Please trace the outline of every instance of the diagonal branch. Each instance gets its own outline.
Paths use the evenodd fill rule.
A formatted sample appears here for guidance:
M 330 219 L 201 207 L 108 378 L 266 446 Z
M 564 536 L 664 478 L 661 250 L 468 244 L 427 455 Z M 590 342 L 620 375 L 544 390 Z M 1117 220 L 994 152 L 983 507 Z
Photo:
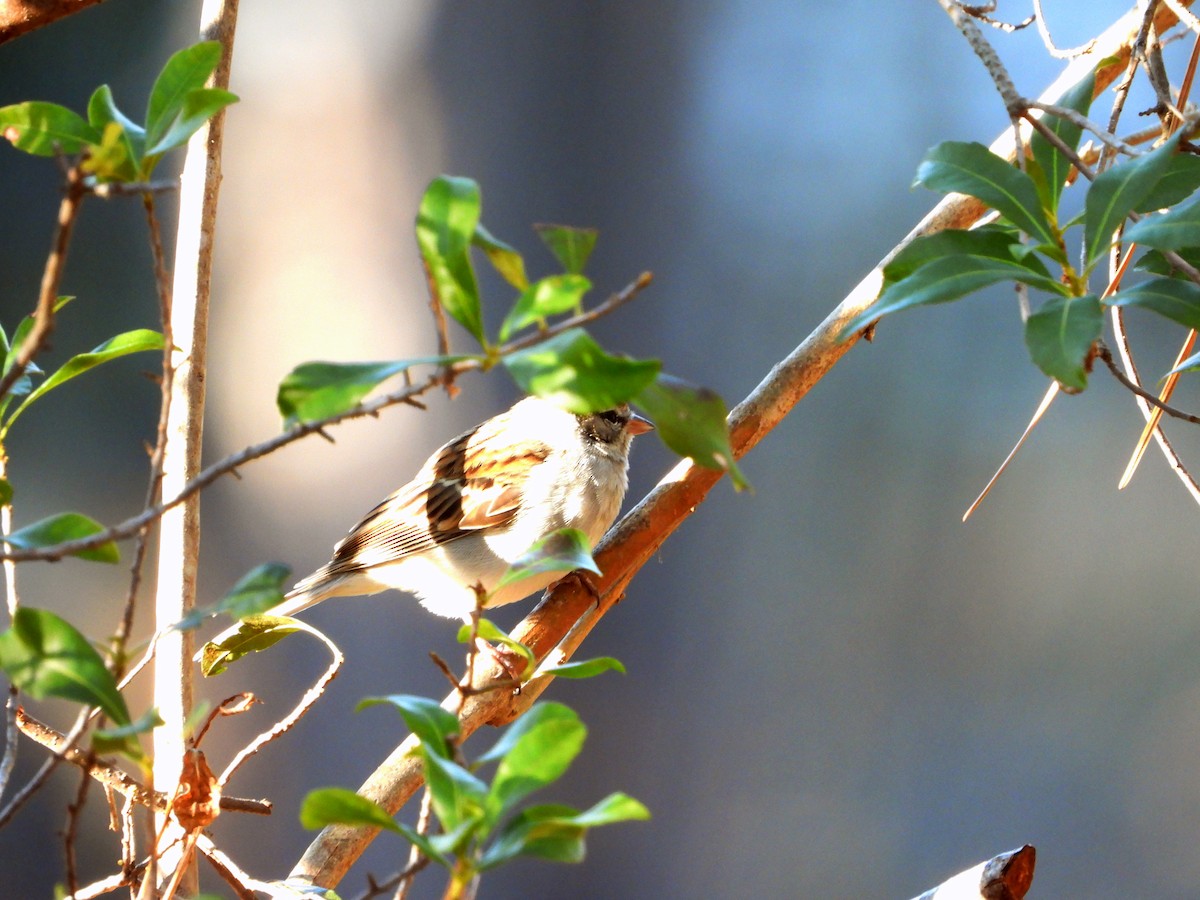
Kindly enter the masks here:
M 595 559 L 604 574 L 596 581 L 595 594 L 568 578 L 513 631 L 513 637 L 532 648 L 539 660 L 544 660 L 562 643 L 565 658 L 617 602 L 638 570 L 655 554 L 671 533 L 693 514 L 722 475 L 684 460 L 674 467 L 647 496 L 612 529 L 596 548 Z M 851 292 L 791 354 L 778 363 L 730 416 L 732 446 L 739 459 L 754 448 L 858 340 L 859 334 L 842 335 L 847 324 L 875 300 L 882 284 L 884 266 L 916 237 L 949 228 L 966 228 L 983 216 L 987 209 L 974 198 L 953 194 L 943 199 Z M 378 830 L 330 825 L 319 834 L 293 869 L 290 878 L 328 888 L 334 887 L 371 842 Z M 419 762 L 410 755 L 416 740 L 411 737 L 395 749 L 358 790 L 394 814 L 415 792 L 423 780 Z M 484 724 L 508 722 L 533 703 L 553 678 L 537 674 L 516 696 L 499 690 L 469 697 L 459 716 L 464 739 Z M 1119 62 L 1125 60 L 1141 14 L 1128 14 L 1097 38 L 1095 57 L 1116 56 Z M 1054 100 L 1092 71 L 1091 60 L 1074 63 L 1042 96 Z M 1012 129 L 1007 129 L 990 147 L 1000 155 L 1012 155 L 1014 145 Z M 1099 92 L 1115 77 L 1119 66 L 1108 67 L 1096 79 Z M 457 711 L 460 699 L 456 691 L 443 700 L 444 708 Z M 482 684 L 500 673 L 484 671 L 475 677 Z

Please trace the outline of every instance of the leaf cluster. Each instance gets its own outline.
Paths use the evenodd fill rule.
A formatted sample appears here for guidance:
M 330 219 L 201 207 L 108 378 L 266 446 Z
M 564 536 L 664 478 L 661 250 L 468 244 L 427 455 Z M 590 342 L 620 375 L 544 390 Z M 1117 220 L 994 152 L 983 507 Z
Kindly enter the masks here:
M 395 707 L 420 743 L 416 753 L 421 759 L 440 832 L 426 834 L 396 820 L 375 802 L 343 788 L 326 788 L 309 793 L 301 809 L 301 824 L 313 829 L 335 824 L 378 827 L 404 836 L 428 858 L 451 871 L 451 887 L 467 885 L 480 874 L 519 856 L 532 856 L 559 862 L 583 861 L 587 831 L 595 826 L 650 818 L 645 806 L 622 792 L 612 793 L 585 811 L 554 803 L 521 807 L 528 796 L 560 779 L 582 748 L 587 730 L 574 711 L 558 703 L 539 703 L 506 730 L 496 743 L 470 766 L 463 764 L 457 757 L 458 718 L 432 700 L 403 694 L 365 699 L 358 708 L 381 704 Z M 482 777 L 482 770 L 496 764 L 490 783 Z
M 848 324 L 846 334 L 868 326 L 887 314 L 912 307 L 958 300 L 994 283 L 1012 282 L 1049 295 L 1024 321 L 1024 337 L 1032 362 L 1069 392 L 1084 390 L 1102 328 L 1104 306 L 1138 306 L 1190 327 L 1200 326 L 1200 282 L 1171 262 L 1169 254 L 1200 260 L 1200 200 L 1178 207 L 1200 187 L 1200 158 L 1181 151 L 1178 133 L 1153 150 L 1124 161 L 1096 175 L 1087 190 L 1080 219 L 1060 222 L 1060 200 L 1072 171 L 1072 160 L 1040 131 L 1033 132 L 1024 171 L 977 143 L 947 142 L 935 146 L 920 163 L 914 184 L 945 192 L 959 192 L 973 196 L 999 213 L 999 222 L 969 230 L 946 230 L 915 239 L 885 267 L 882 289 L 874 304 Z M 1103 297 L 1089 290 L 1089 277 L 1109 253 L 1129 217 L 1140 219 L 1124 231 L 1123 241 L 1151 249 L 1137 265 L 1157 277 Z M 1072 152 L 1078 145 L 1082 130 L 1068 119 L 1048 114 L 1041 121 Z M 1095 84 L 1094 73 L 1069 91 L 1057 105 L 1087 114 Z M 1066 236 L 1070 229 L 1082 226 L 1081 251 L 1078 265 L 1069 260 Z M 1178 368 L 1196 368 L 1200 358 L 1193 357 Z
M 100 183 L 131 183 L 148 181 L 164 154 L 182 145 L 213 116 L 239 99 L 228 91 L 204 86 L 220 62 L 221 45 L 211 40 L 188 47 L 170 57 L 152 87 L 142 124 L 134 121 L 117 107 L 110 88 L 105 84 L 95 90 L 88 103 L 86 118 L 64 106 L 44 101 L 29 101 L 0 108 L 0 133 L 18 149 L 42 156 L 85 154 L 84 169 Z

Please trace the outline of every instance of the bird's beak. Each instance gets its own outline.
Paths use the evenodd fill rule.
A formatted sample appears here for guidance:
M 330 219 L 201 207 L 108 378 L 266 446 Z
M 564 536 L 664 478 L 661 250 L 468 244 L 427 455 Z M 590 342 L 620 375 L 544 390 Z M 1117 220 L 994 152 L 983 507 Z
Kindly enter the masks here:
M 654 430 L 655 428 L 654 424 L 648 419 L 631 410 L 627 427 L 629 434 L 635 436 Z

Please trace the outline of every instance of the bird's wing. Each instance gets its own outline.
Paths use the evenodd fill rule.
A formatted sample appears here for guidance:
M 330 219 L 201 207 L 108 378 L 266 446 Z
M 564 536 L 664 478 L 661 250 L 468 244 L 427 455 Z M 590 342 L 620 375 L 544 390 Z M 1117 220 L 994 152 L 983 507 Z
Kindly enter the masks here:
M 550 448 L 538 441 L 507 443 L 497 439 L 504 424 L 493 419 L 448 443 L 434 454 L 413 480 L 396 491 L 365 516 L 336 547 L 326 572 L 333 575 L 388 563 L 462 537 L 477 530 L 509 525 L 518 513 L 526 482 L 534 469 L 550 455 Z

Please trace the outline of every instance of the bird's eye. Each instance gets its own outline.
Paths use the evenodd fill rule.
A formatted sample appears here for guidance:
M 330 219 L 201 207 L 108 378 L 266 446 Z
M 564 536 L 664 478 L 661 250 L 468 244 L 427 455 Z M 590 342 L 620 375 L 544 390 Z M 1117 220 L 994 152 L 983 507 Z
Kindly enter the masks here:
M 623 426 L 627 421 L 627 416 L 618 410 L 612 409 L 597 414 L 604 420 L 614 425 Z

